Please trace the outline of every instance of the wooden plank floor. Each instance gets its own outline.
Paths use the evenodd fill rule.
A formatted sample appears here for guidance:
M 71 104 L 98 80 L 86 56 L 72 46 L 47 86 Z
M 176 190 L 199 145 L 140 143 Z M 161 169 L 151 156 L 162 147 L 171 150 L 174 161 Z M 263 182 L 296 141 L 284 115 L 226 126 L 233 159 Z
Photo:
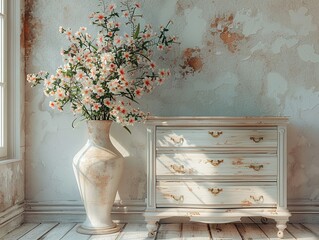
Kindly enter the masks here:
M 25 223 L 18 228 L 1 238 L 1 240 L 140 240 L 147 239 L 160 240 L 164 239 L 177 240 L 186 240 L 190 239 L 205 240 L 270 240 L 277 239 L 277 231 L 275 224 L 269 223 L 264 224 L 260 223 L 245 223 L 223 224 L 206 224 L 196 223 L 192 224 L 188 223 L 180 224 L 160 224 L 157 233 L 153 238 L 148 238 L 147 230 L 145 224 L 121 224 L 121 231 L 110 235 L 97 235 L 93 236 L 80 234 L 75 231 L 79 224 L 75 223 Z M 288 224 L 283 240 L 319 240 L 319 224 Z

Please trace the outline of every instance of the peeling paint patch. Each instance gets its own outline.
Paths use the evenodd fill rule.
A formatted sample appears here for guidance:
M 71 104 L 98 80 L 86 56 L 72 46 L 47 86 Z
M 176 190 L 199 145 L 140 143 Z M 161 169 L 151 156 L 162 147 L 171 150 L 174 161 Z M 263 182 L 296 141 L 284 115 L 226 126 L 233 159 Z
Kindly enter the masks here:
M 207 23 L 202 17 L 204 12 L 200 9 L 195 7 L 194 8 L 185 10 L 184 14 L 186 19 L 186 24 L 182 33 L 180 36 L 183 40 L 181 43 L 181 47 L 184 48 L 195 46 L 200 47 L 203 45 L 203 37 L 205 32 L 206 34 L 206 27 Z
M 260 41 L 256 44 L 250 50 L 251 55 L 247 57 L 243 60 L 246 60 L 250 58 L 252 54 L 258 51 L 265 53 L 279 54 L 283 47 L 291 48 L 297 45 L 299 41 L 297 31 L 299 34 L 303 34 L 307 31 L 298 31 L 299 26 L 297 30 L 293 27 L 288 27 L 265 17 L 264 17 L 262 13 L 258 11 L 254 15 L 251 9 L 242 9 L 235 14 L 234 21 L 234 26 L 242 28 L 242 34 L 246 37 L 253 35 L 259 35 L 263 37 L 263 41 Z M 293 17 L 294 21 L 297 22 L 297 17 Z M 314 28 L 310 26 L 309 31 L 313 29 Z M 298 24 L 303 26 L 303 22 Z M 303 29 L 309 29 L 304 26 Z
M 258 14 L 253 14 L 252 10 L 250 9 L 243 9 L 239 11 L 235 14 L 234 21 L 235 26 L 241 27 L 242 29 L 242 34 L 246 37 L 256 34 L 267 35 L 272 35 L 276 33 L 278 33 L 283 36 L 296 36 L 296 32 L 292 29 L 281 24 L 273 21 L 264 17 L 261 12 L 256 13 Z
M 236 25 L 240 25 L 242 28 L 242 34 L 246 37 L 256 34 L 258 31 L 264 28 L 264 20 L 262 15 L 259 11 L 254 17 L 251 9 L 242 9 L 236 13 L 234 20 L 234 22 Z
M 295 38 L 288 39 L 281 37 L 279 37 L 272 43 L 271 48 L 271 52 L 275 54 L 279 54 L 281 52 L 281 48 L 285 46 L 285 47 L 290 48 L 294 46 L 298 43 L 299 40 Z
M 271 98 L 274 98 L 276 102 L 278 105 L 281 104 L 281 98 L 279 97 L 284 96 L 285 92 L 286 93 L 288 86 L 288 84 L 285 78 L 283 77 L 278 73 L 274 72 L 270 72 L 267 76 L 267 85 L 268 89 L 267 92 L 267 96 Z
M 229 51 L 233 53 L 237 51 L 238 49 L 238 43 L 242 40 L 244 39 L 244 35 L 239 32 L 235 32 L 236 28 L 234 28 L 234 17 L 231 13 L 231 15 L 223 17 L 219 17 L 215 18 L 213 22 L 211 23 L 211 27 L 212 35 L 218 35 L 219 37 L 227 47 Z
M 307 44 L 302 45 L 298 46 L 297 50 L 298 54 L 301 59 L 302 60 L 306 62 L 319 63 L 319 54 L 315 53 L 315 50 L 313 45 Z
M 183 55 L 183 59 L 184 63 L 181 67 L 181 74 L 184 76 L 189 74 L 193 74 L 194 72 L 198 72 L 202 69 L 203 65 L 203 61 L 200 55 L 200 49 L 196 48 L 188 48 L 184 50 Z
M 297 11 L 289 10 L 290 20 L 291 18 L 291 23 L 296 26 L 298 35 L 305 36 L 309 35 L 310 32 L 318 30 L 317 29 L 317 25 L 312 23 L 312 16 L 308 15 L 306 15 L 308 11 L 308 9 L 304 7 L 300 7 Z
M 280 54 L 282 50 L 283 47 L 290 48 L 291 48 L 298 44 L 299 40 L 297 38 L 293 38 L 287 37 L 288 38 L 280 37 L 276 39 L 275 40 L 268 43 L 264 43 L 260 41 L 253 47 L 250 50 L 251 55 L 249 57 L 245 58 L 245 60 L 249 59 L 254 53 L 260 51 L 264 53 L 271 52 L 269 53 L 276 54 Z

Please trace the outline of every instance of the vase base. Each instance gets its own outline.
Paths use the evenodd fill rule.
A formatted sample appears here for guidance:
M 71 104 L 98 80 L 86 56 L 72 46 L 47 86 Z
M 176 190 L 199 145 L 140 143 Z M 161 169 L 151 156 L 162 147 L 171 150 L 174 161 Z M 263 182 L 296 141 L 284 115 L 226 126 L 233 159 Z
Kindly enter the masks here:
M 83 227 L 81 224 L 76 230 L 77 232 L 82 234 L 93 235 L 101 235 L 114 233 L 119 232 L 121 228 L 118 225 L 114 224 L 115 225 L 110 227 L 104 228 L 89 228 Z

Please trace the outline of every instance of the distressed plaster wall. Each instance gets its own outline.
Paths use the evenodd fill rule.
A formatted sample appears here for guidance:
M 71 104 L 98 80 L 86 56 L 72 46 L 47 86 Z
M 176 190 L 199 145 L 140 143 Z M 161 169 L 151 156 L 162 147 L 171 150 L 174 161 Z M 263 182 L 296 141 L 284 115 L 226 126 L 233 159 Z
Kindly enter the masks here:
M 24 166 L 23 161 L 2 161 L 0 164 L 0 213 L 3 212 L 11 207 L 24 201 Z
M 144 0 L 142 9 L 145 20 L 153 25 L 164 24 L 170 19 L 175 23 L 171 29 L 178 37 L 181 43 L 161 63 L 163 67 L 171 67 L 172 78 L 152 94 L 141 101 L 141 108 L 155 115 L 174 116 L 178 115 L 239 116 L 290 116 L 288 151 L 288 193 L 289 199 L 319 200 L 319 143 L 318 139 L 319 133 L 319 40 L 319 5 L 317 0 L 267 0 L 217 0 L 213 1 L 203 0 Z M 31 89 L 27 86 L 26 95 L 26 198 L 30 201 L 79 201 L 80 197 L 76 185 L 71 166 L 72 157 L 86 141 L 85 125 L 81 125 L 75 129 L 71 128 L 72 114 L 55 112 L 48 107 L 49 100 L 44 97 L 41 89 Z M 66 44 L 66 39 L 58 33 L 58 27 L 62 25 L 77 29 L 81 26 L 88 26 L 87 15 L 97 8 L 97 1 L 87 0 L 78 1 L 72 0 L 26 0 L 27 6 L 25 25 L 27 72 L 32 73 L 41 70 L 54 71 L 61 63 L 59 49 Z M 113 139 L 126 157 L 125 170 L 119 191 L 119 200 L 144 200 L 146 193 L 146 167 L 145 130 L 142 124 L 132 128 L 132 135 L 128 135 L 120 126 L 113 126 L 112 133 Z

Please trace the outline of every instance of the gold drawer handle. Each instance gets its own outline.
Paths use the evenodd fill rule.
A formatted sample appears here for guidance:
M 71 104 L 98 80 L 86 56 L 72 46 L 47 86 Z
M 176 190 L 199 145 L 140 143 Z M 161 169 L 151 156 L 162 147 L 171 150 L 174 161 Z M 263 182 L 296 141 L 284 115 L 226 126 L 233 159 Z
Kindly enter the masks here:
M 171 140 L 176 144 L 182 144 L 184 142 L 184 138 L 182 137 L 170 137 Z
M 217 138 L 224 133 L 221 131 L 210 131 L 208 132 L 212 137 Z
M 179 166 L 174 164 L 169 166 L 177 173 L 185 174 L 186 172 L 183 165 L 181 165 Z
M 217 166 L 224 162 L 223 158 L 222 160 L 207 160 L 207 163 L 209 163 L 214 166 L 216 167 Z
M 264 197 L 262 195 L 257 198 L 257 197 L 251 195 L 250 198 L 254 200 L 256 202 L 263 202 L 264 201 Z
M 175 201 L 179 202 L 183 202 L 184 200 L 184 196 L 182 195 L 178 197 L 174 195 L 170 195 L 170 197 L 174 199 Z
M 221 188 L 209 188 L 208 191 L 209 191 L 216 196 L 217 195 L 224 190 Z
M 263 169 L 263 165 L 254 165 L 252 164 L 248 167 L 254 169 L 256 171 L 260 171 L 261 169 L 262 167 Z
M 257 137 L 259 138 L 251 136 L 250 139 L 251 140 L 255 142 L 256 143 L 258 143 L 263 140 L 263 137 Z

